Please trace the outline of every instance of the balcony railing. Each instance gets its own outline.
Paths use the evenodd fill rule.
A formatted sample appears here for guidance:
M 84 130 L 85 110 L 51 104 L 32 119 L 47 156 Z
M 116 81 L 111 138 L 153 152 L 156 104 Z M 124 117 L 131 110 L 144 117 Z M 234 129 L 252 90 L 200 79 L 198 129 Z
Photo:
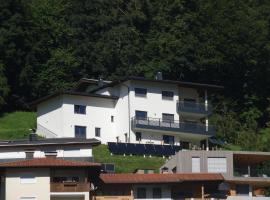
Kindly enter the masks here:
M 207 126 L 203 124 L 197 123 L 182 122 L 174 120 L 165 120 L 158 118 L 139 118 L 133 117 L 132 120 L 132 124 L 133 128 L 149 129 L 176 132 L 182 132 L 196 134 L 206 135 L 211 136 L 215 135 L 215 128 L 212 126 Z
M 90 183 L 88 182 L 71 182 L 57 183 L 53 182 L 50 184 L 51 192 L 86 192 L 90 191 Z
M 241 168 L 234 168 L 234 176 L 237 177 L 257 177 L 266 178 L 270 178 L 270 170 L 268 169 L 248 169 L 248 167 L 244 168 L 245 167 Z
M 177 108 L 178 112 L 186 112 L 200 114 L 206 115 L 210 115 L 212 112 L 212 106 L 208 104 L 207 105 L 204 103 L 200 103 L 185 101 L 178 101 L 177 104 Z

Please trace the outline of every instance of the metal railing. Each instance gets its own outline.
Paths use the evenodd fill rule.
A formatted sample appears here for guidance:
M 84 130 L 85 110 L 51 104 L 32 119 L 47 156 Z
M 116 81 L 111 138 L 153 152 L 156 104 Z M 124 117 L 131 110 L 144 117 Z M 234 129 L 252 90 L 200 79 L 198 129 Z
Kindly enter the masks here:
M 201 103 L 185 101 L 178 101 L 177 104 L 177 108 L 178 112 L 180 111 L 184 112 L 188 112 L 201 114 L 208 115 L 212 113 L 212 106 L 209 104 Z
M 246 168 L 242 167 L 240 168 L 234 168 L 234 176 L 237 177 L 257 177 L 266 178 L 270 178 L 270 170 L 268 169 L 264 169 L 250 168 L 250 170 L 247 166 Z
M 132 120 L 132 124 L 133 128 L 141 128 L 159 130 L 169 131 L 176 132 L 183 132 L 197 134 L 207 135 L 211 136 L 215 135 L 215 128 L 212 126 L 207 126 L 204 124 L 198 123 L 182 122 L 175 120 L 166 120 L 158 118 L 139 118 L 133 117 Z

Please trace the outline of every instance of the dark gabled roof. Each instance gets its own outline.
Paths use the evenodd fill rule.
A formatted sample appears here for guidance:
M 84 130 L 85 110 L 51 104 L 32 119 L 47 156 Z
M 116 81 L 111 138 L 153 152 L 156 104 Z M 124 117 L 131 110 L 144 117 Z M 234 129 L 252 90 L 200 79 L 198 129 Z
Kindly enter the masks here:
M 112 87 L 121 83 L 124 82 L 131 80 L 139 81 L 152 82 L 159 83 L 176 84 L 180 86 L 195 88 L 205 88 L 213 90 L 217 90 L 224 89 L 224 87 L 222 86 L 211 84 L 205 84 L 192 82 L 188 82 L 173 80 L 161 80 L 151 79 L 147 79 L 143 77 L 130 76 L 119 80 L 114 81 L 96 89 L 90 92 L 94 92 L 104 88 L 111 87 Z
M 54 158 L 50 158 L 46 157 L 44 158 L 36 158 L 28 160 L 13 161 L 13 162 L 0 163 L 0 168 L 20 168 L 39 167 L 74 167 L 78 168 L 85 167 L 98 167 L 102 166 L 98 163 L 96 163 L 81 161 L 73 161 L 60 159 Z
M 30 103 L 30 104 L 32 107 L 37 105 L 44 101 L 45 101 L 51 98 L 56 97 L 60 95 L 66 95 L 64 94 L 68 95 L 83 96 L 92 97 L 103 98 L 117 100 L 118 98 L 117 96 L 97 94 L 91 93 L 82 92 L 68 91 L 59 91 L 41 98 L 38 99 Z
M 80 86 L 84 84 L 89 85 L 96 85 L 98 88 L 98 85 L 99 79 L 95 79 L 81 78 L 72 89 L 72 91 L 77 91 L 77 90 Z M 113 81 L 103 80 L 101 81 L 105 84 L 108 84 L 112 82 Z
M 46 146 L 50 146 L 59 145 L 63 146 L 74 145 L 89 145 L 93 146 L 98 145 L 101 143 L 99 140 L 92 138 L 94 139 L 75 138 L 46 138 L 44 139 L 39 139 L 31 141 L 29 140 L 13 140 L 7 141 L 9 140 L 4 141 L 0 141 L 0 148 L 15 147 L 27 147 Z
M 222 175 L 217 173 L 182 173 L 180 174 L 101 174 L 100 177 L 104 184 L 127 184 L 156 183 L 176 183 L 182 182 L 203 181 L 223 181 L 224 179 Z

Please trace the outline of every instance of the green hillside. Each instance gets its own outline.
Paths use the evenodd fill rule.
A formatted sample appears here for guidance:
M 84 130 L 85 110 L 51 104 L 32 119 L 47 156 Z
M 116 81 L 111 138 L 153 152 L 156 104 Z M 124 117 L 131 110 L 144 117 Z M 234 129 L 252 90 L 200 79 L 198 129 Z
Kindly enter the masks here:
M 143 169 L 154 169 L 157 171 L 161 165 L 162 166 L 165 162 L 166 160 L 160 157 L 150 157 L 136 156 L 127 156 L 115 155 L 111 155 L 106 145 L 100 145 L 96 147 L 94 147 L 93 152 L 95 162 L 106 163 L 114 163 L 116 166 L 116 172 L 119 173 L 130 173 L 134 171 L 134 170 L 138 168 Z
M 1 140 L 8 139 L 17 139 L 26 138 L 30 132 L 29 128 L 30 129 L 36 127 L 36 113 L 34 112 L 26 112 L 16 111 L 18 112 L 6 113 L 1 115 L 0 120 L 0 138 Z

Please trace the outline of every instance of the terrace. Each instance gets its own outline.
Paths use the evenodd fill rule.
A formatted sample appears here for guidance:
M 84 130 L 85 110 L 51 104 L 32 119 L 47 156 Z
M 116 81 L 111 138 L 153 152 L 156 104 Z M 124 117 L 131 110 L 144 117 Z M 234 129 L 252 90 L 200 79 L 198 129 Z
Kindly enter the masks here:
M 178 101 L 177 104 L 177 111 L 183 113 L 191 114 L 195 115 L 206 116 L 212 114 L 212 106 L 210 104 L 200 103 L 188 101 Z
M 163 132 L 178 134 L 184 133 L 185 134 L 191 134 L 200 135 L 206 138 L 207 137 L 216 135 L 215 134 L 215 128 L 212 126 L 207 126 L 204 124 L 199 123 L 185 122 L 174 120 L 166 120 L 159 118 L 152 118 L 146 117 L 148 118 L 143 118 L 133 117 L 132 120 L 132 128 L 135 129 L 139 130 L 143 130 L 147 129 L 148 130 L 152 130 L 156 131 Z

